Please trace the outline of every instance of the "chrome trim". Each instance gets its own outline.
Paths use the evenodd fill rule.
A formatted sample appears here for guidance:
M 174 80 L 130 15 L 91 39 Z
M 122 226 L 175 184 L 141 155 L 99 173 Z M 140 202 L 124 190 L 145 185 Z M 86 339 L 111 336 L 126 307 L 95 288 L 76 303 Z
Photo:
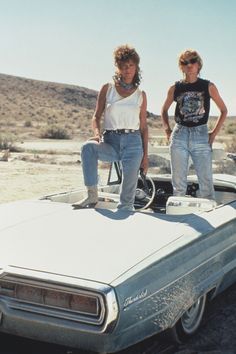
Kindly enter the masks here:
M 97 318 L 93 315 L 82 314 L 76 311 L 48 305 L 41 304 L 15 298 L 10 295 L 0 295 L 1 299 L 6 302 L 8 307 L 13 309 L 32 313 L 45 315 L 56 318 L 70 320 L 86 325 L 86 331 L 107 332 L 113 329 L 118 316 L 118 306 L 114 289 L 107 285 L 76 278 L 40 272 L 9 266 L 2 273 L 0 270 L 0 279 L 3 281 L 24 285 L 32 286 L 40 288 L 65 292 L 69 292 L 72 294 L 78 294 L 94 296 L 98 299 L 101 308 L 99 317 Z
M 0 279 L 14 285 L 16 288 L 9 293 L 5 293 L 5 289 L 3 288 L 4 293 L 0 295 L 5 299 L 9 298 L 8 306 L 13 309 L 21 310 L 45 315 L 46 314 L 50 314 L 50 316 L 63 318 L 85 323 L 96 325 L 100 325 L 104 322 L 105 314 L 105 310 L 104 299 L 102 295 L 98 293 L 92 291 L 88 291 L 81 289 L 76 289 L 54 284 L 50 284 L 43 282 L 36 281 L 27 279 L 23 279 L 9 275 L 7 275 Z M 18 285 L 29 286 L 36 289 L 44 290 L 51 290 L 66 294 L 87 296 L 96 298 L 98 302 L 98 306 L 101 310 L 97 309 L 97 314 L 90 314 L 82 311 L 74 310 L 68 308 L 58 307 L 54 305 L 50 305 L 43 303 L 38 302 L 31 300 L 27 300 L 18 298 L 15 292 Z M 0 288 L 1 290 L 1 283 Z

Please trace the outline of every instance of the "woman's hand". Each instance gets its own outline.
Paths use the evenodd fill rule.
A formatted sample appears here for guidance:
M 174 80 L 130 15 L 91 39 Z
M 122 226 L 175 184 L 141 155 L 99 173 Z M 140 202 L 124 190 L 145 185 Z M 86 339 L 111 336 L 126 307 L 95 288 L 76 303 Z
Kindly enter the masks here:
M 101 142 L 101 136 L 100 135 L 96 135 L 88 139 L 90 141 L 95 141 L 99 143 Z
M 209 145 L 210 143 L 211 147 L 215 139 L 215 134 L 213 132 L 209 132 L 208 134 L 209 140 L 208 138 Z
M 168 143 L 169 142 L 172 132 L 173 131 L 169 128 L 165 129 L 165 132 Z
M 148 157 L 146 156 L 144 156 L 141 162 L 140 169 L 142 169 L 144 174 L 146 175 L 148 170 L 148 164 L 149 166 Z

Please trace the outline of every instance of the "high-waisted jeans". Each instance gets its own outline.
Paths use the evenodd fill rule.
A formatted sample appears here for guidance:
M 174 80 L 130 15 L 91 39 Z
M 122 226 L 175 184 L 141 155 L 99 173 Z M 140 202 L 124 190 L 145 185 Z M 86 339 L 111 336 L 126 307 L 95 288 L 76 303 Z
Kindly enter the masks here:
M 120 133 L 110 132 L 105 132 L 103 136 L 103 142 L 98 143 L 95 141 L 88 141 L 82 146 L 81 153 L 82 165 L 84 177 L 84 182 L 86 186 L 93 186 L 98 184 L 98 160 L 110 162 L 119 161 L 121 162 L 122 172 L 122 180 L 120 192 L 120 200 L 117 207 L 119 209 L 133 210 L 133 206 L 137 184 L 138 174 L 143 154 L 143 149 L 141 135 L 139 131 L 130 133 L 126 133 L 118 134 Z
M 195 127 L 188 127 L 176 124 L 173 130 L 170 140 L 171 169 L 172 175 L 173 195 L 182 196 L 186 195 L 187 183 L 187 177 L 189 165 L 189 157 L 191 156 L 198 179 L 199 185 L 199 191 L 198 196 L 204 198 L 214 199 L 215 197 L 212 172 L 212 150 L 208 140 L 209 138 L 208 133 L 208 129 L 206 124 Z

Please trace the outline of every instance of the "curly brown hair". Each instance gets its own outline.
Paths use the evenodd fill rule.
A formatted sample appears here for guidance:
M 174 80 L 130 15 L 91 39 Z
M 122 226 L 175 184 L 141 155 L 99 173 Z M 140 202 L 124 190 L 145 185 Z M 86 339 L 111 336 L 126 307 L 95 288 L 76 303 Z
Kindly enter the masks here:
M 113 53 L 115 66 L 119 69 L 121 65 L 130 60 L 132 60 L 136 65 L 136 72 L 132 84 L 137 87 L 140 85 L 141 79 L 141 71 L 139 66 L 140 60 L 140 58 L 138 54 L 134 48 L 126 44 L 127 45 L 122 45 L 117 47 L 114 51 Z M 119 71 L 116 71 L 114 76 L 113 77 L 113 78 L 116 83 L 120 81 L 121 77 Z

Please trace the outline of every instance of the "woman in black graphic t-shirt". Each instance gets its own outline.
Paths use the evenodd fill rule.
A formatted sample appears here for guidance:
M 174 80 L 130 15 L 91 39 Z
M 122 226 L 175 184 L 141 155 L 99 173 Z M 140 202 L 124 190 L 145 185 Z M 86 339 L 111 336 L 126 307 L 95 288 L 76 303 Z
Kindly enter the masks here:
M 203 64 L 200 55 L 194 50 L 187 50 L 179 55 L 179 66 L 183 74 L 183 80 L 178 81 L 169 89 L 167 97 L 162 108 L 162 120 L 167 138 L 170 142 L 171 166 L 173 190 L 175 196 L 183 196 L 186 194 L 188 169 L 189 165 L 189 157 L 191 156 L 198 178 L 199 184 L 199 197 L 214 199 L 215 197 L 212 176 L 212 144 L 222 125 L 227 115 L 227 109 L 215 85 L 209 81 L 199 78 L 199 74 Z M 211 97 L 216 104 L 220 112 L 220 115 L 214 128 L 209 133 L 207 125 L 209 114 Z M 169 108 L 174 101 L 176 102 L 175 113 L 175 126 L 172 132 L 169 123 L 169 119 L 168 112 Z

